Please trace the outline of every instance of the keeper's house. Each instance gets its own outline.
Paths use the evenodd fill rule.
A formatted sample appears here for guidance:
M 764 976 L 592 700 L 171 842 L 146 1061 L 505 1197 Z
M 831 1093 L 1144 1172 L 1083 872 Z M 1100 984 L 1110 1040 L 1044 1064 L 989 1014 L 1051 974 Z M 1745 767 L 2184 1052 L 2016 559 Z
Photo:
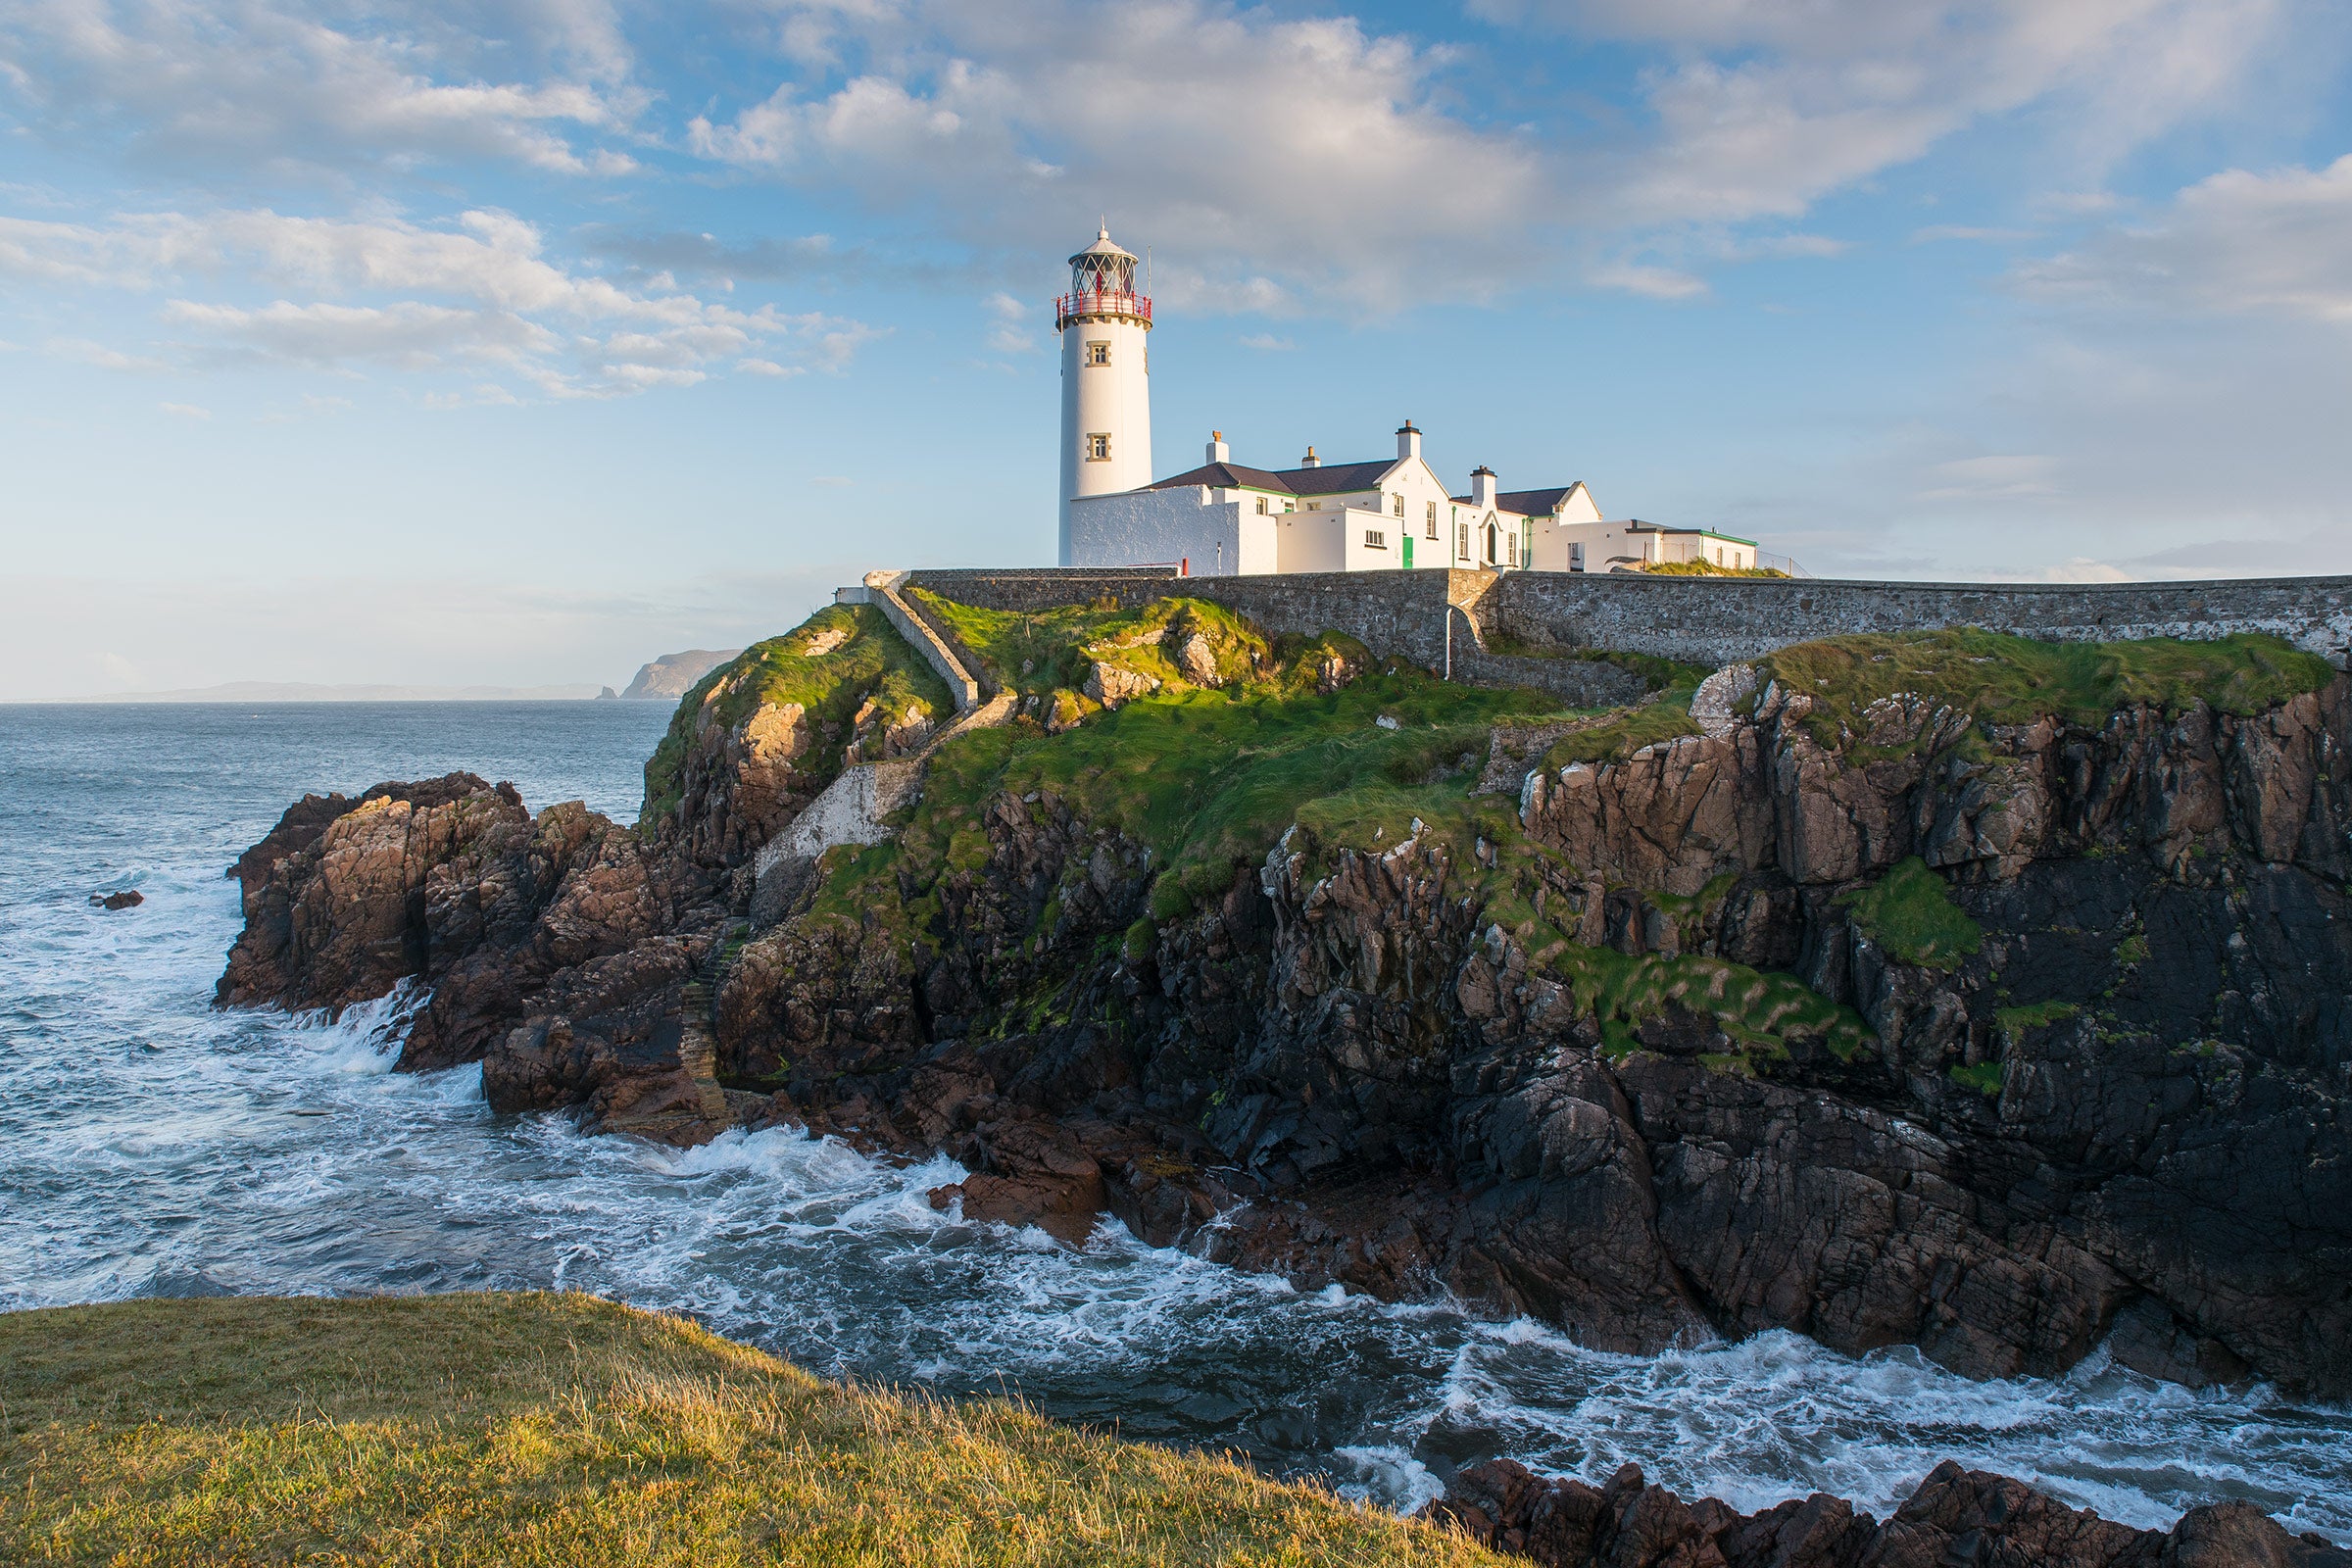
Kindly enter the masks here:
M 1706 530 L 1606 520 L 1583 482 L 1523 491 L 1501 491 L 1495 473 L 1483 466 L 1472 471 L 1467 494 L 1452 494 L 1422 456 L 1422 433 L 1408 421 L 1397 432 L 1395 459 L 1323 464 L 1311 448 L 1296 467 L 1268 470 L 1235 463 L 1221 433 L 1213 433 L 1202 466 L 1137 489 L 1072 497 L 1067 503 L 1066 566 L 1100 566 L 1165 564 L 1201 575 L 1434 568 L 1609 572 L 1703 560 L 1720 567 L 1754 567 L 1756 544 Z

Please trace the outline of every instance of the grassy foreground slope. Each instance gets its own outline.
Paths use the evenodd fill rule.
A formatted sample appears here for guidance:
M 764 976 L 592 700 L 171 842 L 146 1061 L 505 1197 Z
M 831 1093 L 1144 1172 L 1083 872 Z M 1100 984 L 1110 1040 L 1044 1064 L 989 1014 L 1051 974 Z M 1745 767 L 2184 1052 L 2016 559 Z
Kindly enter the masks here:
M 354 1300 L 246 1298 L 130 1302 L 0 1315 L 0 1561 L 135 1564 L 326 1562 L 466 1564 L 1366 1564 L 1498 1565 L 1501 1560 L 1455 1538 L 1237 1466 L 1059 1426 L 1000 1401 L 946 1406 L 834 1385 L 684 1323 L 578 1295 L 460 1295 Z

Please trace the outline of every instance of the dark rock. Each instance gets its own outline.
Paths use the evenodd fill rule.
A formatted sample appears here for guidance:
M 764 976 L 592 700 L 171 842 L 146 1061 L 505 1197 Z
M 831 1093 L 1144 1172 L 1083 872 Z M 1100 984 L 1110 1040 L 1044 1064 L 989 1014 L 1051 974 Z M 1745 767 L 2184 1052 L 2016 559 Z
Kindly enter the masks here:
M 1554 1568 L 2346 1568 L 2352 1555 L 2314 1537 L 2295 1537 L 2249 1503 L 2229 1503 L 2193 1508 L 2168 1533 L 2132 1529 L 2067 1506 L 2012 1479 L 1941 1463 L 1885 1524 L 1838 1498 L 1820 1494 L 1744 1516 L 1715 1498 L 1687 1503 L 1628 1465 L 1599 1490 L 1578 1480 L 1539 1478 L 1512 1460 L 1494 1460 L 1467 1468 L 1419 1515 L 1489 1545 Z
M 2107 1339 L 2120 1362 L 2183 1382 L 2258 1376 L 2330 1396 L 2352 1393 L 2352 1186 L 2342 1076 L 2352 1056 L 2352 688 L 2342 682 L 2253 717 L 2125 709 L 2094 728 L 2045 722 L 1984 734 L 1965 713 L 1892 699 L 1870 711 L 1865 754 L 1824 749 L 1804 726 L 1805 700 L 1770 691 L 1752 722 L 1526 781 L 1531 919 L 1505 930 L 1467 889 L 1494 869 L 1417 838 L 1374 854 L 1323 849 L 1300 830 L 1180 919 L 1147 923 L 1157 868 L 1143 847 L 1042 791 L 986 802 L 956 865 L 876 879 L 861 915 L 811 905 L 805 885 L 742 942 L 739 870 L 853 744 L 779 707 L 695 733 L 679 810 L 647 841 L 570 804 L 539 812 L 470 775 L 303 802 L 238 865 L 248 917 L 220 1000 L 338 1007 L 414 976 L 432 987 L 402 1054 L 413 1069 L 480 1058 L 494 1106 L 572 1109 L 597 1126 L 684 1141 L 785 1115 L 892 1155 L 946 1151 L 973 1173 L 938 1200 L 1079 1241 L 1107 1209 L 1153 1243 L 1394 1298 L 1448 1291 L 1491 1311 L 1535 1313 L 1595 1347 L 1631 1351 L 1788 1326 L 1850 1352 L 1906 1343 L 1970 1375 L 2059 1372 Z M 1607 961 L 1781 967 L 1868 1024 L 1876 1043 L 1780 1023 L 1766 1044 L 1698 986 L 1611 1021 L 1554 960 L 1573 943 L 1616 949 Z M 1849 897 L 1909 855 L 1930 861 L 1983 934 L 1979 951 L 1917 963 L 1856 927 Z M 1640 1525 L 1671 1556 L 1681 1528 L 1651 1502 Z
M 109 894 L 91 894 L 89 900 L 90 905 L 114 911 L 136 906 L 144 903 L 143 895 L 135 890 L 123 890 Z

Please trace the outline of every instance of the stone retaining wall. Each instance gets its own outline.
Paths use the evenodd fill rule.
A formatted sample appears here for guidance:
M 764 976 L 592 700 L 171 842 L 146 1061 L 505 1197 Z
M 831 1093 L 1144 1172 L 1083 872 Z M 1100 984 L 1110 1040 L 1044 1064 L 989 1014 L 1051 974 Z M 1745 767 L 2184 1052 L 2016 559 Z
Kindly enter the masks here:
M 1441 668 L 1450 620 L 1457 674 L 1558 688 L 1584 680 L 1593 666 L 1581 660 L 1508 659 L 1486 650 L 1474 668 L 1463 658 L 1466 613 L 1482 643 L 1496 633 L 1542 649 L 1632 651 L 1713 666 L 1746 661 L 1791 643 L 1839 634 L 1975 626 L 2050 640 L 2114 641 L 2152 637 L 2202 639 L 2248 631 L 2273 633 L 2346 667 L 2352 652 L 2352 577 L 2322 577 L 2090 585 L 1880 583 L 1851 581 L 1435 571 L 1175 578 L 1170 573 L 1037 568 L 916 572 L 910 581 L 956 601 L 1004 610 L 1038 610 L 1106 598 L 1130 606 L 1176 591 L 1225 604 L 1272 632 L 1345 631 L 1379 653 Z

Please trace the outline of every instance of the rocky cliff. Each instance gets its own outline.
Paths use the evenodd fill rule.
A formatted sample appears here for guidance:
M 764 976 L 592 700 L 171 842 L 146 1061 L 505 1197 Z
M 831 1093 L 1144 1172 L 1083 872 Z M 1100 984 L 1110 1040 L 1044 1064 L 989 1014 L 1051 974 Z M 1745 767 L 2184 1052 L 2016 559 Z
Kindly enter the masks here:
M 742 653 L 741 649 L 710 650 L 696 649 L 661 656 L 641 666 L 627 687 L 618 696 L 627 699 L 654 699 L 675 701 L 683 697 L 711 670 L 736 659 Z
M 1555 719 L 1541 697 L 1450 687 L 1330 639 L 1272 641 L 1210 606 L 1013 615 L 946 609 L 1024 717 L 948 746 L 891 843 L 833 854 L 780 923 L 751 931 L 745 861 L 845 760 L 918 733 L 896 635 L 845 609 L 748 654 L 691 692 L 648 774 L 648 814 L 632 834 L 571 805 L 528 817 L 510 792 L 466 776 L 302 806 L 242 864 L 249 917 L 221 1000 L 334 1006 L 417 975 L 432 987 L 403 1063 L 480 1059 L 500 1108 L 577 1106 L 596 1124 L 692 1142 L 732 1124 L 802 1123 L 882 1152 L 950 1152 L 973 1173 L 934 1200 L 1081 1240 L 1105 1210 L 1156 1243 L 1397 1297 L 1439 1289 L 1626 1351 L 1785 1325 L 1850 1351 L 1903 1342 L 1973 1375 L 2059 1371 L 2105 1338 L 2127 1363 L 2184 1382 L 2261 1375 L 2331 1396 L 2352 1388 L 2352 1185 L 2343 1160 L 2352 951 L 2345 924 L 2352 695 L 2326 666 L 2268 648 L 2150 649 L 2048 679 L 2015 639 L 1788 652 L 1706 701 Z

